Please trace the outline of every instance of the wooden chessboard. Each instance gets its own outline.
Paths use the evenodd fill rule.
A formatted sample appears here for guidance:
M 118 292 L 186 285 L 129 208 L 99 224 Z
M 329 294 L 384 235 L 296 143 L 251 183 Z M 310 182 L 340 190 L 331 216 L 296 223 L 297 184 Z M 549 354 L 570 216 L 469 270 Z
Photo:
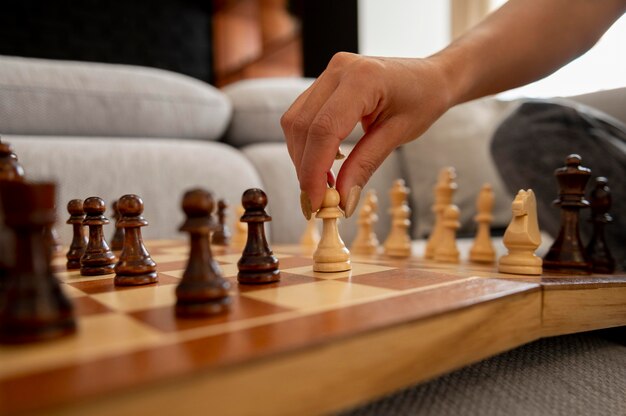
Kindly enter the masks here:
M 238 253 L 231 249 L 213 248 L 225 276 L 233 283 L 233 304 L 230 313 L 205 319 L 178 319 L 174 316 L 175 288 L 185 268 L 188 246 L 181 241 L 155 241 L 146 243 L 159 268 L 159 284 L 141 287 L 115 288 L 112 275 L 91 277 L 65 271 L 63 255 L 53 261 L 67 294 L 74 300 L 80 326 L 76 335 L 51 342 L 17 346 L 0 346 L 0 414 L 10 414 L 28 411 L 82 415 L 162 414 L 174 410 L 181 414 L 313 414 L 343 409 L 416 382 L 422 381 L 545 336 L 616 326 L 626 324 L 626 275 L 528 277 L 495 273 L 495 267 L 466 263 L 447 265 L 421 259 L 395 260 L 383 256 L 369 257 L 353 256 L 353 271 L 329 274 L 311 272 L 312 258 L 298 246 L 273 247 L 281 264 L 282 281 L 265 286 L 241 286 L 236 283 Z

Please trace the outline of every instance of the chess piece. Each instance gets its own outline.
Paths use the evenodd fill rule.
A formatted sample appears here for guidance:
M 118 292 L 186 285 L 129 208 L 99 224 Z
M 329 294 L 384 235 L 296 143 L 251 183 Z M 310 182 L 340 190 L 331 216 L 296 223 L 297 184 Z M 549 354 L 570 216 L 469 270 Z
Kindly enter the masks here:
M 9 144 L 0 140 L 0 180 L 9 181 L 23 181 L 25 176 L 24 170 L 12 148 Z
M 559 186 L 559 196 L 553 203 L 561 209 L 561 226 L 557 237 L 543 260 L 543 269 L 578 274 L 590 274 L 592 265 L 586 254 L 580 237 L 579 226 L 579 213 L 580 209 L 588 207 L 589 203 L 584 197 L 585 187 L 591 175 L 591 170 L 581 165 L 581 157 L 575 153 L 566 158 L 566 166 L 556 169 L 555 173 Z
M 339 193 L 333 188 L 327 188 L 325 194 L 320 210 L 317 213 L 316 217 L 323 219 L 323 226 L 321 238 L 317 248 L 313 255 L 313 271 L 318 272 L 336 272 L 351 270 L 350 253 L 339 235 L 338 228 L 338 219 L 344 215 L 338 207 L 340 200 Z
M 302 234 L 299 242 L 301 247 L 308 248 L 316 248 L 319 243 L 321 236 L 318 227 L 315 214 L 313 212 L 310 217 L 312 218 L 307 221 L 304 232 Z
M 245 214 L 241 217 L 241 221 L 247 223 L 248 231 L 247 243 L 237 264 L 239 272 L 237 277 L 239 283 L 248 284 L 256 284 L 276 282 L 280 280 L 279 262 L 269 247 L 265 236 L 264 223 L 271 220 L 271 216 L 266 213 L 265 208 L 267 204 L 267 196 L 261 189 L 253 188 L 245 191 L 242 197 L 242 204 L 245 210 Z
M 301 237 L 300 242 L 300 246 L 307 248 L 316 248 L 320 240 L 320 234 L 318 228 L 316 219 L 315 214 L 311 214 L 311 219 L 307 221 L 306 227 L 304 232 Z
M 53 274 L 43 231 L 55 221 L 55 185 L 51 183 L 39 183 L 35 184 L 11 181 L 3 183 L 0 187 L 0 194 L 4 209 L 6 226 L 14 233 L 16 250 L 14 265 L 6 276 L 6 285 L 1 295 L 0 304 L 0 343 L 24 343 L 57 338 L 75 332 L 76 328 L 72 305 L 61 289 L 59 282 Z
M 228 293 L 231 284 L 223 278 L 218 263 L 213 259 L 209 238 L 210 233 L 215 229 L 216 225 L 211 217 L 214 206 L 214 201 L 211 193 L 202 189 L 196 189 L 186 192 L 181 205 L 187 218 L 179 229 L 190 234 L 190 252 L 188 262 L 181 281 L 176 289 L 177 302 L 175 307 L 176 315 L 180 317 L 199 317 L 217 314 L 227 311 L 231 303 L 231 299 Z
M 20 182 L 24 180 L 24 171 L 16 156 L 11 146 L 7 143 L 0 140 L 0 181 L 18 181 Z M 2 207 L 0 203 L 0 292 L 2 291 L 3 283 L 6 276 L 14 261 L 14 248 L 13 233 L 4 226 Z
M 60 252 L 62 249 L 62 245 L 58 233 L 54 224 L 44 228 L 43 233 L 45 242 L 48 248 L 48 252 L 51 259 L 53 258 L 54 254 Z
M 118 206 L 118 201 L 114 201 L 112 204 L 112 219 L 114 220 L 115 230 L 111 240 L 110 246 L 112 251 L 118 252 L 123 249 L 124 241 L 124 227 L 118 227 L 118 223 L 120 219 L 120 214 Z
M 402 179 L 397 179 L 394 183 L 390 191 L 390 197 L 392 206 L 390 210 L 392 221 L 390 232 L 384 244 L 384 251 L 386 255 L 394 257 L 409 257 L 411 254 L 411 240 L 409 234 L 409 230 L 411 223 L 409 218 L 411 211 L 407 203 L 407 198 L 409 191 Z
M 459 263 L 459 251 L 456 245 L 456 233 L 460 225 L 459 219 L 460 213 L 458 207 L 450 203 L 443 211 L 441 225 L 442 225 L 440 239 L 434 254 L 434 260 L 438 262 L 449 263 Z
M 114 269 L 116 260 L 103 235 L 103 225 L 108 224 L 109 220 L 103 215 L 106 209 L 104 201 L 98 197 L 88 197 L 83 204 L 83 208 L 86 214 L 83 224 L 89 227 L 89 237 L 87 246 L 81 260 L 80 274 L 87 276 L 104 275 L 114 273 Z
M 378 221 L 378 199 L 377 195 L 376 190 L 372 189 L 366 193 L 365 199 L 365 203 L 371 207 L 371 212 L 374 217 L 373 219 L 375 223 L 376 222 Z
M 213 232 L 212 237 L 212 244 L 217 245 L 224 246 L 228 246 L 230 242 L 231 238 L 231 233 L 227 224 L 226 223 L 226 211 L 228 207 L 227 201 L 221 198 L 218 202 L 217 214 L 218 218 L 218 224 L 217 229 Z
M 434 258 L 434 254 L 439 243 L 442 230 L 443 212 L 448 205 L 452 204 L 453 193 L 457 189 L 457 185 L 454 181 L 456 177 L 456 170 L 451 167 L 447 167 L 440 170 L 437 183 L 433 189 L 434 193 L 434 204 L 432 208 L 435 217 L 435 221 L 425 249 L 425 256 L 428 260 Z
M 247 223 L 240 221 L 241 217 L 243 216 L 245 211 L 242 205 L 238 205 L 236 211 L 236 220 L 234 226 L 234 233 L 231 241 L 231 245 L 236 248 L 240 249 L 244 249 L 247 239 Z
M 505 232 L 503 242 L 508 250 L 508 254 L 500 258 L 498 266 L 498 271 L 502 273 L 520 274 L 527 275 L 541 275 L 542 271 L 542 259 L 536 256 L 535 252 L 541 243 L 541 236 L 538 223 L 535 194 L 530 188 L 528 191 L 520 190 L 512 203 L 512 219 Z
M 158 279 L 156 264 L 150 256 L 143 243 L 141 231 L 141 227 L 149 225 L 142 215 L 144 207 L 142 199 L 138 195 L 129 194 L 121 197 L 118 201 L 117 205 L 120 216 L 115 227 L 124 228 L 124 239 L 123 248 L 114 269 L 116 274 L 114 281 L 115 286 L 132 286 L 156 283 Z
M 74 199 L 68 202 L 67 209 L 71 217 L 67 220 L 67 224 L 71 224 L 73 228 L 73 237 L 68 251 L 66 255 L 67 261 L 66 265 L 68 270 L 80 269 L 80 260 L 87 246 L 87 239 L 84 232 L 83 222 L 85 215 L 83 208 L 83 201 L 79 199 Z
M 375 190 L 370 190 L 366 195 L 362 206 L 359 212 L 358 225 L 359 225 L 357 234 L 350 248 L 351 254 L 362 255 L 372 255 L 377 252 L 379 245 L 378 240 L 373 228 L 378 219 L 377 211 L 378 207 L 378 201 Z
M 491 185 L 486 183 L 482 187 L 477 199 L 476 204 L 477 215 L 473 218 L 477 225 L 477 230 L 474 242 L 471 248 L 469 257 L 470 261 L 482 263 L 492 263 L 495 259 L 495 251 L 490 238 L 490 225 L 493 220 L 492 212 L 494 203 L 494 194 Z
M 605 235 L 605 226 L 613 221 L 612 217 L 609 213 L 612 203 L 611 191 L 609 187 L 607 178 L 603 177 L 598 177 L 595 181 L 595 186 L 590 196 L 591 216 L 590 221 L 593 225 L 592 235 L 586 249 L 586 253 L 592 264 L 592 272 L 609 274 L 615 272 L 615 261 L 606 242 Z

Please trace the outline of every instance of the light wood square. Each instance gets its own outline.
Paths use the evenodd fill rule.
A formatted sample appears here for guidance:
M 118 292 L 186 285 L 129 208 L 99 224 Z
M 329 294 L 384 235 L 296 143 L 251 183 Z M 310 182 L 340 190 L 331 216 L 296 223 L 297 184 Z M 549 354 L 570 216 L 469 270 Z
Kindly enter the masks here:
M 68 297 L 73 298 L 84 296 L 86 296 L 86 293 L 79 289 L 72 286 L 66 284 L 62 284 L 61 286 L 63 291 Z
M 165 239 L 163 240 L 149 240 L 145 241 L 145 244 L 148 249 L 160 247 L 165 247 L 164 250 L 176 250 L 182 248 L 187 249 L 184 244 L 181 244 L 186 240 L 180 239 Z M 166 247 L 168 246 L 174 246 L 172 247 Z
M 57 366 L 67 363 L 78 362 L 103 356 L 124 353 L 137 348 L 156 345 L 160 342 L 161 336 L 159 332 L 144 324 L 126 315 L 111 313 L 82 317 L 76 334 L 48 342 L 14 346 L 0 346 L 0 376 L 13 375 L 30 371 L 44 369 L 52 365 Z
M 67 260 L 65 257 L 61 256 L 56 256 L 58 257 L 54 257 L 51 261 L 51 265 L 54 266 L 65 266 L 67 262 Z
M 270 288 L 258 291 L 243 293 L 240 295 L 273 304 L 302 311 L 307 310 L 326 309 L 332 307 L 338 307 L 360 302 L 366 299 L 374 299 L 380 297 L 385 297 L 398 292 L 393 290 L 351 283 L 328 280 L 329 281 L 315 282 L 277 288 Z
M 329 280 L 344 278 L 383 271 L 394 270 L 394 267 L 390 267 L 372 264 L 358 263 L 351 263 L 352 269 L 348 271 L 333 273 L 314 272 L 311 266 L 306 266 L 294 268 L 281 269 L 281 271 L 288 272 L 294 274 L 313 277 L 320 279 Z
M 239 254 L 235 253 L 235 254 L 214 255 L 214 259 L 221 262 L 226 263 L 236 264 L 239 260 L 241 258 L 241 254 Z
M 188 256 L 189 250 L 189 246 L 187 245 L 183 245 L 181 246 L 173 247 L 159 248 L 157 252 L 170 255 L 177 255 L 179 260 L 184 257 Z M 151 247 L 147 246 L 149 251 Z
M 151 257 L 157 264 L 179 261 L 187 259 L 179 254 L 175 254 L 165 253 L 163 254 L 159 254 L 151 255 Z
M 170 276 L 181 279 L 184 273 L 185 269 L 170 270 L 164 271 L 158 270 L 158 266 L 157 267 L 159 274 L 162 274 Z
M 238 272 L 237 264 L 223 264 L 218 266 L 221 270 L 224 277 L 229 277 L 236 276 Z M 185 269 L 179 269 L 175 270 L 158 271 L 159 273 L 170 276 L 182 279 Z
M 220 268 L 224 277 L 236 277 L 238 273 L 238 268 L 236 263 L 232 263 L 230 264 L 226 264 L 220 265 Z
M 177 285 L 164 285 L 162 286 L 154 285 L 147 286 L 124 290 L 101 293 L 92 295 L 93 298 L 98 301 L 114 310 L 127 312 L 173 305 L 176 301 L 175 290 Z

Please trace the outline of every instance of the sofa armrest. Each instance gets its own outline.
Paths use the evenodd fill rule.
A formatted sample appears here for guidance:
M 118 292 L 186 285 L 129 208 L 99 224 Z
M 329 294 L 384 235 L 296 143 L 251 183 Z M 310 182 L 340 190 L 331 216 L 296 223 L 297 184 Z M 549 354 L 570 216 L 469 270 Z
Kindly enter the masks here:
M 170 137 L 215 140 L 221 136 L 227 127 L 231 113 L 230 102 L 221 91 L 205 83 L 186 76 L 158 69 L 121 65 L 49 60 L 0 56 L 0 134 L 129 137 Z

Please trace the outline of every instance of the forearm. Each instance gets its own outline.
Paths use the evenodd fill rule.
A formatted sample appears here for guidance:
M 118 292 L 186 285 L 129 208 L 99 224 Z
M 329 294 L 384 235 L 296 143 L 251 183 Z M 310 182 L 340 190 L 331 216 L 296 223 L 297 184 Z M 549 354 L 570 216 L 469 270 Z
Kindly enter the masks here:
M 440 52 L 429 58 L 440 66 L 447 80 L 450 106 L 481 97 L 510 89 L 544 77 L 587 51 L 616 19 L 626 10 L 626 0 L 510 0 L 507 4 L 473 29 Z

